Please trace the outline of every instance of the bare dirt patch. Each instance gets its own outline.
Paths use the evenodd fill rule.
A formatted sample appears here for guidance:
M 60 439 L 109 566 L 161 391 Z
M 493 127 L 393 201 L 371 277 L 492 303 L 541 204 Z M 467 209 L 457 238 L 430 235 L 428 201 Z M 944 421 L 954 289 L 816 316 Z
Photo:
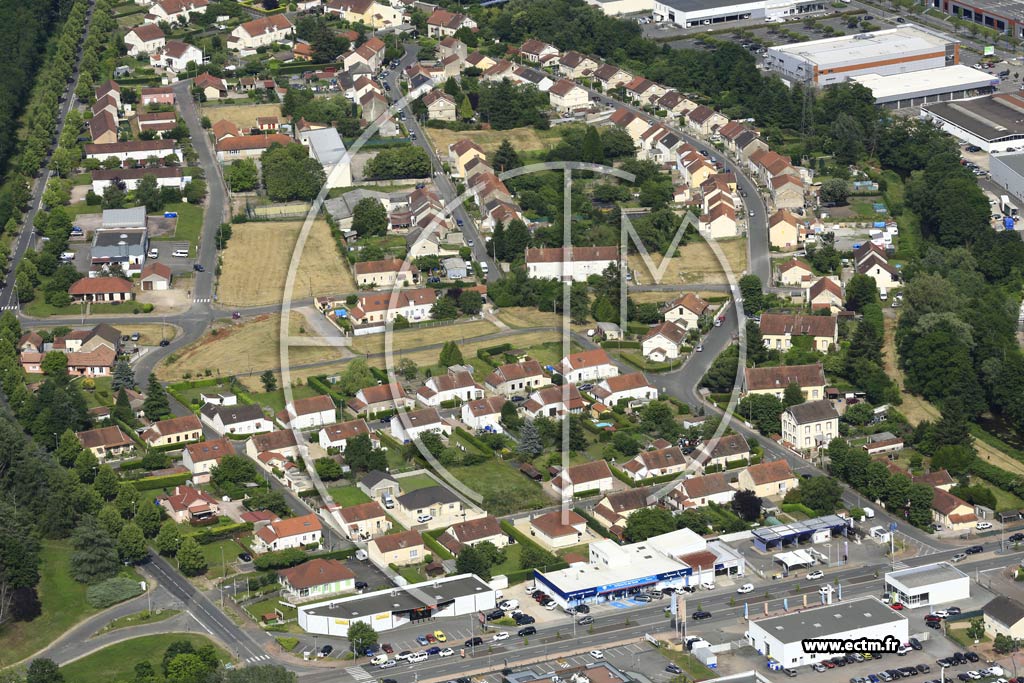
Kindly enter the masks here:
M 725 271 L 711 247 L 702 240 L 687 244 L 678 249 L 678 254 L 668 259 L 668 264 L 658 283 L 654 283 L 654 275 L 640 254 L 631 254 L 628 258 L 628 264 L 635 274 L 634 279 L 635 284 L 693 284 L 698 283 L 727 284 Z M 737 278 L 747 269 L 747 243 L 745 238 L 717 241 L 732 271 Z M 654 271 L 661 267 L 662 255 L 655 253 L 650 255 Z
M 258 117 L 280 116 L 281 108 L 279 104 L 248 104 L 244 105 L 206 105 L 203 109 L 203 115 L 208 116 L 211 122 L 215 123 L 219 120 L 226 120 L 233 123 L 243 130 L 256 127 Z
M 444 129 L 424 128 L 426 133 L 435 149 L 441 152 L 442 156 L 446 156 L 449 145 L 462 139 L 469 139 L 481 146 L 485 152 L 490 153 L 497 150 L 503 140 L 507 139 L 517 151 L 521 152 L 539 150 L 547 148 L 549 144 L 543 135 L 533 128 L 525 127 L 499 131 L 495 130 L 467 131 L 458 132 Z

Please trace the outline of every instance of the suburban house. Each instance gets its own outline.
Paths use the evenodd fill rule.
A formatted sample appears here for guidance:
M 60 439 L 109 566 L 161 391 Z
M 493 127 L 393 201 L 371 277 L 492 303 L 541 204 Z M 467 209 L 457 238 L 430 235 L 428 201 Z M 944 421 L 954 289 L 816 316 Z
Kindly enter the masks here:
M 502 409 L 507 400 L 504 396 L 489 396 L 464 403 L 461 408 L 461 420 L 468 426 L 477 431 L 503 433 L 504 429 L 500 422 Z
M 182 154 L 175 140 L 140 140 L 102 144 L 84 144 L 84 150 L 86 159 L 95 159 L 102 162 L 112 157 L 123 163 L 127 161 L 144 162 L 154 156 L 162 159 L 172 156 L 180 163 L 182 159 Z
M 277 453 L 288 459 L 298 457 L 299 451 L 295 433 L 291 430 L 279 430 L 262 434 L 258 434 L 251 437 L 246 441 L 246 455 L 255 458 L 259 453 L 270 452 Z
M 401 315 L 411 322 L 418 322 L 430 319 L 432 308 L 437 299 L 437 291 L 431 287 L 394 292 L 376 292 L 360 295 L 357 305 L 349 309 L 349 317 L 356 329 L 354 333 L 358 335 L 384 331 L 388 322 L 392 322 Z
M 160 51 L 150 54 L 150 66 L 155 67 L 162 67 L 175 73 L 184 72 L 190 63 L 198 65 L 203 63 L 204 57 L 202 50 L 196 47 L 178 40 L 168 40 Z
M 476 29 L 478 25 L 474 20 L 463 14 L 459 13 L 453 13 L 443 9 L 438 8 L 429 16 L 427 21 L 428 37 L 441 39 L 448 36 L 452 36 L 459 30 L 463 28 Z
M 829 400 L 814 400 L 791 406 L 783 412 L 781 418 L 782 440 L 797 450 L 807 452 L 816 451 L 827 446 L 832 439 L 839 436 L 839 416 Z
M 156 105 L 174 105 L 176 101 L 175 93 L 172 87 L 168 86 L 153 86 L 151 87 L 144 87 L 140 89 L 140 101 L 143 106 Z
M 777 280 L 782 285 L 800 287 L 807 287 L 815 276 L 810 265 L 803 261 L 794 257 L 779 266 Z
M 766 313 L 761 315 L 760 328 L 765 348 L 786 351 L 793 347 L 794 338 L 809 336 L 813 350 L 827 353 L 838 345 L 838 329 L 837 320 L 834 316 L 776 314 Z
M 256 19 L 243 23 L 234 29 L 227 41 L 227 47 L 245 52 L 276 43 L 283 43 L 290 40 L 293 30 L 293 25 L 284 14 L 277 14 Z
M 985 604 L 982 610 L 986 635 L 993 639 L 999 634 L 1017 641 L 1024 639 L 1024 605 L 1018 599 L 1002 596 L 998 596 Z
M 736 210 L 730 201 L 722 201 L 707 209 L 709 210 L 698 218 L 698 230 L 705 238 L 714 240 L 735 237 L 737 233 Z
M 795 216 L 786 209 L 779 209 L 769 217 L 769 240 L 771 246 L 781 251 L 796 249 L 799 244 L 799 225 Z
M 390 475 L 378 470 L 371 470 L 357 483 L 357 487 L 372 499 L 377 500 L 383 499 L 385 495 L 393 497 L 399 495 L 401 488 L 398 480 Z
M 552 108 L 561 113 L 566 113 L 586 109 L 589 105 L 589 94 L 585 89 L 566 79 L 561 79 L 548 89 L 549 101 Z
M 526 249 L 526 261 L 528 275 L 533 278 L 544 279 L 553 279 L 561 281 L 569 279 L 575 282 L 584 282 L 592 275 L 602 275 L 609 266 L 619 263 L 619 247 L 607 246 L 609 247 L 575 247 L 567 248 L 557 247 L 553 248 L 543 247 Z
M 466 62 L 465 66 L 479 69 L 483 73 L 492 66 L 497 63 L 494 59 L 478 51 L 475 51 L 468 54 L 464 61 Z
M 657 363 L 678 358 L 680 354 L 680 346 L 685 343 L 687 336 L 686 329 L 672 322 L 662 322 L 650 328 L 648 332 L 641 338 L 641 351 L 643 356 Z
M 717 441 L 709 441 L 707 445 L 714 444 L 710 451 L 704 450 L 707 454 L 705 459 L 702 459 L 702 464 L 705 468 L 709 466 L 717 466 L 725 469 L 730 462 L 741 461 L 750 461 L 750 447 L 745 438 L 740 433 L 720 436 Z
M 596 381 L 618 375 L 620 370 L 614 365 L 605 350 L 599 348 L 574 353 L 562 359 L 555 370 L 562 375 L 565 381 L 574 384 Z
M 677 324 L 688 331 L 698 329 L 700 318 L 709 312 L 710 305 L 698 296 L 688 292 L 670 303 L 664 313 L 665 321 Z
M 221 78 L 212 75 L 207 72 L 203 72 L 196 77 L 193 82 L 193 87 L 199 88 L 203 95 L 208 100 L 212 100 L 226 98 L 228 94 L 228 88 L 226 82 Z
M 890 432 L 881 432 L 868 436 L 867 442 L 862 446 L 869 456 L 881 455 L 900 452 L 904 447 L 904 440 Z
M 564 78 L 573 79 L 581 78 L 589 75 L 598 69 L 601 64 L 596 58 L 592 58 L 575 51 L 569 51 L 560 57 L 557 61 L 557 70 Z
M 123 432 L 118 425 L 98 428 L 75 433 L 83 449 L 87 449 L 102 463 L 109 457 L 118 456 L 131 451 L 135 443 Z
M 612 489 L 614 478 L 606 460 L 597 460 L 564 468 L 558 475 L 551 480 L 552 488 L 560 497 L 570 499 L 578 494 L 591 491 L 603 493 Z
M 418 279 L 419 271 L 414 265 L 405 265 L 403 259 L 390 258 L 379 260 L 358 262 L 353 266 L 357 287 L 390 287 L 397 286 L 401 287 L 410 286 Z
M 390 532 L 392 525 L 385 511 L 376 500 L 339 509 L 336 511 L 341 521 L 344 530 L 349 540 L 354 541 L 366 541 Z
M 56 336 L 50 346 L 45 346 L 40 337 L 29 334 L 23 335 L 19 345 L 19 361 L 24 371 L 29 374 L 42 374 L 42 362 L 46 352 L 53 351 L 63 353 L 67 359 L 67 371 L 70 377 L 110 377 L 120 349 L 120 332 L 108 324 L 100 324 L 89 330 L 73 330 L 63 336 Z
M 977 517 L 973 506 L 962 499 L 940 488 L 933 488 L 934 494 L 932 504 L 932 515 L 933 523 L 939 525 L 943 530 L 958 531 L 965 531 L 973 528 L 977 521 Z
M 285 426 L 293 429 L 306 430 L 315 427 L 322 427 L 336 421 L 336 407 L 330 396 L 318 395 L 312 397 L 297 399 L 287 404 L 285 410 L 278 413 L 277 418 Z
M 479 518 L 456 523 L 447 528 L 436 540 L 456 556 L 464 547 L 476 545 L 485 542 L 489 542 L 499 549 L 509 544 L 508 535 L 502 530 L 498 519 L 490 515 Z
M 339 560 L 318 558 L 313 558 L 299 565 L 277 571 L 282 595 L 294 601 L 308 601 L 342 593 L 354 591 L 355 574 Z
M 348 440 L 361 435 L 367 435 L 371 437 L 371 441 L 377 441 L 376 436 L 372 434 L 365 420 L 359 418 L 354 420 L 326 425 L 319 431 L 318 436 L 319 445 L 324 449 L 334 448 L 343 451 L 347 446 Z
M 187 183 L 191 182 L 191 176 L 185 175 L 180 167 L 158 167 L 156 168 L 134 168 L 100 169 L 91 171 L 92 189 L 97 194 L 102 195 L 104 190 L 116 180 L 123 182 L 126 190 L 136 190 L 142 178 L 149 176 L 156 177 L 158 187 L 170 187 L 182 190 Z
M 478 516 L 471 510 L 465 507 L 461 499 L 451 490 L 443 486 L 438 485 L 410 491 L 396 497 L 396 513 L 405 519 L 409 527 L 420 524 L 419 519 L 429 516 L 431 519 L 426 522 L 432 529 L 447 526 L 463 520 L 470 516 L 474 518 Z
M 141 269 L 139 282 L 143 291 L 166 291 L 170 288 L 172 280 L 172 271 L 168 265 L 155 261 L 150 261 Z
M 458 119 L 457 112 L 457 104 L 452 96 L 441 90 L 432 90 L 423 96 L 422 102 L 427 107 L 428 119 L 446 121 L 455 121 Z
M 806 290 L 806 300 L 813 311 L 828 310 L 834 315 L 844 310 L 845 298 L 842 285 L 830 277 L 824 276 L 814 281 Z
M 757 463 L 739 471 L 738 482 L 739 489 L 752 491 L 760 498 L 782 497 L 789 491 L 797 487 L 799 480 L 785 460 Z
M 625 530 L 628 517 L 638 510 L 649 507 L 653 504 L 649 499 L 653 491 L 652 487 L 641 487 L 610 493 L 594 506 L 593 515 L 596 520 L 612 533 L 622 539 Z
M 641 451 L 632 459 L 624 463 L 621 468 L 633 481 L 640 481 L 649 478 L 681 473 L 686 469 L 687 461 L 678 445 L 665 447 Z
M 149 446 L 154 447 L 166 446 L 197 441 L 202 438 L 202 424 L 194 414 L 157 421 L 142 433 L 142 438 Z
M 217 141 L 215 145 L 218 161 L 223 162 L 259 157 L 274 144 L 286 146 L 294 142 L 290 136 L 277 133 L 272 133 L 261 135 L 247 135 L 236 137 L 225 137 Z
M 272 430 L 273 422 L 265 417 L 261 406 L 257 404 L 237 405 L 218 405 L 207 403 L 200 410 L 200 420 L 219 435 L 231 434 L 242 435 L 252 434 Z
M 769 184 L 770 194 L 775 207 L 783 209 L 802 209 L 805 202 L 805 187 L 801 178 L 797 175 L 783 174 L 771 178 Z
M 935 488 L 940 489 L 947 492 L 956 485 L 956 481 L 952 477 L 946 469 L 939 469 L 926 474 L 913 477 L 913 483 L 923 483 Z
M 160 497 L 159 502 L 173 521 L 179 524 L 205 521 L 218 516 L 220 512 L 220 503 L 217 498 L 203 491 L 198 490 L 190 486 L 180 485 L 175 487 L 173 493 Z M 141 504 L 152 504 L 148 499 Z
M 553 46 L 536 39 L 528 39 L 519 47 L 519 55 L 523 60 L 535 63 L 541 63 L 558 56 L 559 52 L 557 48 Z
M 461 178 L 466 177 L 466 167 L 469 162 L 474 159 L 480 159 L 485 162 L 487 158 L 485 151 L 477 144 L 468 138 L 463 138 L 454 143 L 450 144 L 448 150 L 448 157 L 453 176 Z
M 212 469 L 220 464 L 221 459 L 226 455 L 234 455 L 235 451 L 231 442 L 223 437 L 211 440 L 188 444 L 183 450 L 182 460 L 184 465 L 193 475 L 192 480 L 199 485 L 210 482 Z
M 367 546 L 368 555 L 371 562 L 379 566 L 404 566 L 422 563 L 426 553 L 423 538 L 419 532 L 411 530 L 379 537 L 370 541 Z
M 627 72 L 614 65 L 606 63 L 598 68 L 594 74 L 594 79 L 601 84 L 603 90 L 607 92 L 619 86 L 624 86 L 633 80 L 633 76 Z
M 256 531 L 253 537 L 252 548 L 253 552 L 260 553 L 312 546 L 318 546 L 321 540 L 322 532 L 321 523 L 315 513 L 273 522 Z
M 900 283 L 900 276 L 899 271 L 889 264 L 884 250 L 870 241 L 854 252 L 854 256 L 857 273 L 871 277 L 880 291 L 887 291 Z
M 605 378 L 595 385 L 591 393 L 606 405 L 612 407 L 624 400 L 630 403 L 635 401 L 646 402 L 657 399 L 659 394 L 658 390 L 641 371 L 626 374 Z
M 73 283 L 67 291 L 73 302 L 90 302 L 94 303 L 105 302 L 119 302 L 130 301 L 134 299 L 134 295 L 131 282 L 119 277 L 85 277 Z
M 405 412 L 401 412 L 392 418 L 390 425 L 391 436 L 403 443 L 414 440 L 429 432 L 439 434 L 446 437 L 451 434 L 452 427 L 442 419 L 437 409 L 432 406 L 418 410 Z
M 438 407 L 445 403 L 457 400 L 464 402 L 478 399 L 483 397 L 483 388 L 475 381 L 470 371 L 450 367 L 446 374 L 433 376 L 427 379 L 424 385 L 417 392 L 417 400 L 424 405 Z
M 572 510 L 554 510 L 530 519 L 530 535 L 538 539 L 544 546 L 554 549 L 573 546 L 582 542 L 587 526 L 587 520 Z
M 400 24 L 402 20 L 402 12 L 388 3 L 381 3 L 374 0 L 333 0 L 325 5 L 325 14 L 337 14 L 351 24 L 361 23 L 375 29 L 379 29 Z
M 89 129 L 90 137 L 93 143 L 102 144 L 108 144 L 117 142 L 119 131 L 119 124 L 116 116 L 105 110 L 97 113 L 89 120 Z
M 407 396 L 404 389 L 400 383 L 390 383 L 370 387 L 359 390 L 353 399 L 348 403 L 348 407 L 356 413 L 368 416 L 383 412 L 412 408 L 415 402 Z
M 208 0 L 160 0 L 150 7 L 144 21 L 153 24 L 159 22 L 187 24 L 194 14 L 205 14 L 208 7 Z
M 162 29 L 155 23 L 144 23 L 129 30 L 123 38 L 124 44 L 128 49 L 128 56 L 136 57 L 160 52 L 165 44 L 165 35 Z
M 506 397 L 526 394 L 549 383 L 540 364 L 535 360 L 531 359 L 517 363 L 503 364 L 488 375 L 484 382 L 487 390 Z
M 824 398 L 824 391 L 826 383 L 821 363 L 804 365 L 751 368 L 744 368 L 744 390 L 746 394 L 771 394 L 782 400 L 787 385 L 797 384 L 808 400 L 819 400 Z
M 669 495 L 667 502 L 670 507 L 679 510 L 703 507 L 713 503 L 719 505 L 729 505 L 735 496 L 736 490 L 729 482 L 724 472 L 717 472 L 684 480 L 677 485 Z
M 522 410 L 529 418 L 546 417 L 558 420 L 562 419 L 568 414 L 578 414 L 582 412 L 585 404 L 575 384 L 557 386 L 551 386 L 534 391 L 525 402 L 521 403 Z

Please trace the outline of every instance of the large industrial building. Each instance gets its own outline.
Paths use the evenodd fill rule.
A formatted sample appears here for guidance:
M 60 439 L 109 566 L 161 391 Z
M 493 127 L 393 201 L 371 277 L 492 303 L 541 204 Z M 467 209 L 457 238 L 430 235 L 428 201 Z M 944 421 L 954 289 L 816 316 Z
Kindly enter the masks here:
M 968 575 L 948 563 L 942 562 L 885 573 L 886 591 L 892 594 L 892 602 L 899 602 L 908 607 L 931 606 L 939 604 L 946 604 L 970 598 L 970 579 Z
M 587 3 L 598 8 L 605 14 L 609 16 L 614 16 L 639 13 L 648 13 L 653 10 L 654 0 L 587 0 Z
M 871 89 L 876 104 L 893 109 L 916 107 L 931 103 L 971 98 L 993 93 L 1000 80 L 997 76 L 963 65 L 945 67 L 885 76 L 872 73 L 854 77 L 849 79 Z
M 1024 0 L 987 0 L 980 2 L 965 3 L 960 0 L 931 0 L 932 7 L 951 15 L 1018 38 L 1024 38 Z
M 768 48 L 764 66 L 791 82 L 821 87 L 844 82 L 854 77 L 869 74 L 887 76 L 950 66 L 959 63 L 959 44 L 914 26 L 905 26 L 867 33 L 823 39 Z
M 770 19 L 774 20 L 801 15 L 825 9 L 826 3 L 822 0 L 757 0 L 745 2 L 739 2 L 727 0 L 654 0 L 653 18 L 657 21 L 667 21 L 682 27 L 692 27 L 704 25 L 716 25 L 749 19 L 762 20 Z
M 350 623 L 361 622 L 371 625 L 378 632 L 394 629 L 409 623 L 440 617 L 451 617 L 478 613 L 483 610 L 492 610 L 496 605 L 496 591 L 476 575 L 464 574 L 407 586 L 391 588 L 355 596 L 300 606 L 298 610 L 298 625 L 309 633 L 345 637 Z
M 990 172 L 992 181 L 1004 189 L 1018 201 L 1017 206 L 1024 206 L 1024 152 L 1006 153 L 990 155 Z
M 951 102 L 944 102 L 926 105 L 921 108 L 921 117 L 932 121 L 945 131 L 967 143 L 975 145 L 990 153 L 1004 152 L 1024 148 L 1024 97 L 1008 93 Z
M 811 639 L 833 639 L 843 641 L 860 639 L 885 640 L 889 635 L 897 639 L 899 644 L 905 643 L 909 636 L 909 624 L 906 617 L 873 596 L 825 605 L 820 607 L 749 622 L 747 633 L 748 642 L 761 654 L 788 668 L 811 664 L 834 657 L 836 653 L 805 653 L 803 641 Z
M 607 601 L 628 600 L 630 595 L 645 590 L 658 590 L 671 587 L 694 586 L 710 581 L 718 574 L 742 575 L 745 569 L 744 556 L 720 541 L 707 541 L 687 528 L 653 537 L 643 542 L 621 546 L 609 540 L 590 543 L 590 560 L 587 565 L 577 564 L 563 570 L 545 573 L 535 569 L 535 581 L 561 606 Z

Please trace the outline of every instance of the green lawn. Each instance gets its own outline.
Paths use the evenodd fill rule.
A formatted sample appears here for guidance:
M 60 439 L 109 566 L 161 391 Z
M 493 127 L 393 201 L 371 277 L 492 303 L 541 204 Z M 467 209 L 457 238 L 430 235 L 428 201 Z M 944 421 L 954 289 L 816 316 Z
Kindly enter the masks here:
M 279 610 L 284 613 L 285 619 L 295 619 L 297 616 L 297 609 L 293 607 L 288 607 L 281 604 L 278 598 L 275 597 L 248 605 L 245 609 L 255 621 L 260 621 L 261 616 Z
M 23 309 L 26 314 L 36 317 L 63 316 L 73 316 L 82 314 L 82 305 L 74 304 L 64 307 L 53 306 L 46 303 L 43 292 L 39 288 L 34 299 L 24 305 Z M 88 308 L 89 313 L 93 315 L 120 314 L 141 314 L 141 304 L 133 302 L 117 303 L 91 304 Z
M 169 619 L 181 613 L 180 610 L 170 609 L 164 609 L 151 612 L 147 610 L 115 619 L 108 623 L 101 631 L 102 632 L 137 626 L 145 624 L 155 623 Z
M 420 571 L 420 565 L 416 566 L 411 566 L 399 567 L 398 572 L 404 578 L 411 584 L 422 582 L 426 579 Z
M 74 185 L 91 185 L 91 173 L 85 172 L 86 173 L 81 173 L 71 176 L 71 180 Z
M 103 209 L 101 205 L 89 205 L 84 201 L 64 207 L 72 218 L 75 216 L 83 214 L 101 214 Z
M 543 507 L 551 502 L 543 493 L 539 485 L 525 477 L 510 464 L 502 461 L 489 461 L 477 465 L 448 468 L 450 472 L 467 486 L 482 495 L 485 500 L 484 507 L 493 514 L 498 515 Z
M 237 556 L 246 550 L 233 539 L 229 539 L 200 546 L 209 568 L 205 575 L 208 578 L 218 578 L 236 573 L 232 563 L 237 560 Z
M 87 408 L 102 406 L 110 407 L 114 405 L 116 398 L 111 389 L 112 381 L 112 377 L 101 377 L 93 379 L 94 384 L 92 389 L 87 389 L 83 391 L 86 399 Z
M 659 648 L 659 652 L 664 656 L 679 666 L 687 677 L 694 681 L 697 681 L 717 678 L 718 674 L 705 666 L 689 652 L 677 652 L 668 650 L 664 648 Z
M 203 207 L 185 203 L 166 204 L 164 211 L 178 212 L 178 217 L 175 232 L 172 236 L 153 237 L 154 240 L 169 240 L 182 241 L 187 240 L 193 248 L 197 246 L 203 223 Z
M 404 494 L 413 491 L 438 485 L 438 482 L 432 477 L 426 474 L 419 474 L 397 479 Z
M 67 541 L 43 540 L 41 551 L 41 579 L 37 590 L 42 606 L 42 614 L 31 622 L 7 624 L 0 632 L 0 667 L 10 666 L 44 648 L 75 624 L 96 612 L 85 600 L 86 586 L 73 580 L 70 574 L 72 548 Z M 66 680 L 81 680 L 66 675 Z
M 996 497 L 996 510 L 1000 511 L 1017 510 L 1024 509 L 1024 500 L 1012 493 L 1000 488 L 988 481 L 977 477 L 971 476 L 971 484 L 981 483 L 988 487 Z
M 283 389 L 278 389 L 272 392 L 251 394 L 252 398 L 258 403 L 264 406 L 272 408 L 275 413 L 283 411 L 285 407 L 285 398 Z M 307 385 L 292 386 L 293 398 L 297 399 L 307 398 L 319 395 L 321 394 L 313 388 Z
M 370 498 L 360 489 L 354 485 L 349 486 L 330 487 L 328 491 L 336 503 L 343 507 L 347 507 L 370 501 Z
M 141 661 L 149 661 L 156 671 L 160 671 L 163 654 L 169 645 L 174 641 L 187 640 L 197 647 L 216 644 L 204 636 L 195 634 L 162 634 L 131 639 L 105 648 L 61 668 L 64 680 L 79 683 L 106 683 L 119 680 L 134 680 L 134 666 Z M 225 662 L 230 661 L 228 653 L 217 647 L 219 657 Z
M 520 559 L 522 546 L 518 543 L 504 547 L 507 559 L 502 563 L 491 568 L 491 572 L 492 576 L 501 575 L 521 569 L 520 564 Z

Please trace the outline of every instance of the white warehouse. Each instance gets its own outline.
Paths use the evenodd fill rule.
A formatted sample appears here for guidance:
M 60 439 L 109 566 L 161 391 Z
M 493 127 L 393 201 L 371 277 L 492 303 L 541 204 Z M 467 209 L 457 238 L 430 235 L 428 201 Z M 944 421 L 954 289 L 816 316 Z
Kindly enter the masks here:
M 768 48 L 764 65 L 786 80 L 821 87 L 844 82 L 856 76 L 871 74 L 886 76 L 951 66 L 959 63 L 959 44 L 914 26 L 907 25 L 875 32 L 829 38 Z
M 667 21 L 682 27 L 693 27 L 703 25 L 715 25 L 749 19 L 763 19 L 778 20 L 824 9 L 826 5 L 822 0 L 756 0 L 745 2 L 738 2 L 727 0 L 654 0 L 653 16 L 655 21 Z
M 834 657 L 837 653 L 805 653 L 803 640 L 824 639 L 847 641 L 866 639 L 882 641 L 891 636 L 901 645 L 909 638 L 909 622 L 905 616 L 873 597 L 864 598 L 836 603 L 816 608 L 750 622 L 747 633 L 748 641 L 758 652 L 788 668 L 811 664 Z
M 931 607 L 938 604 L 946 604 L 970 598 L 970 580 L 969 576 L 949 563 L 941 562 L 886 573 L 885 578 L 886 591 L 892 593 L 892 602 L 900 602 L 909 608 L 922 606 Z

